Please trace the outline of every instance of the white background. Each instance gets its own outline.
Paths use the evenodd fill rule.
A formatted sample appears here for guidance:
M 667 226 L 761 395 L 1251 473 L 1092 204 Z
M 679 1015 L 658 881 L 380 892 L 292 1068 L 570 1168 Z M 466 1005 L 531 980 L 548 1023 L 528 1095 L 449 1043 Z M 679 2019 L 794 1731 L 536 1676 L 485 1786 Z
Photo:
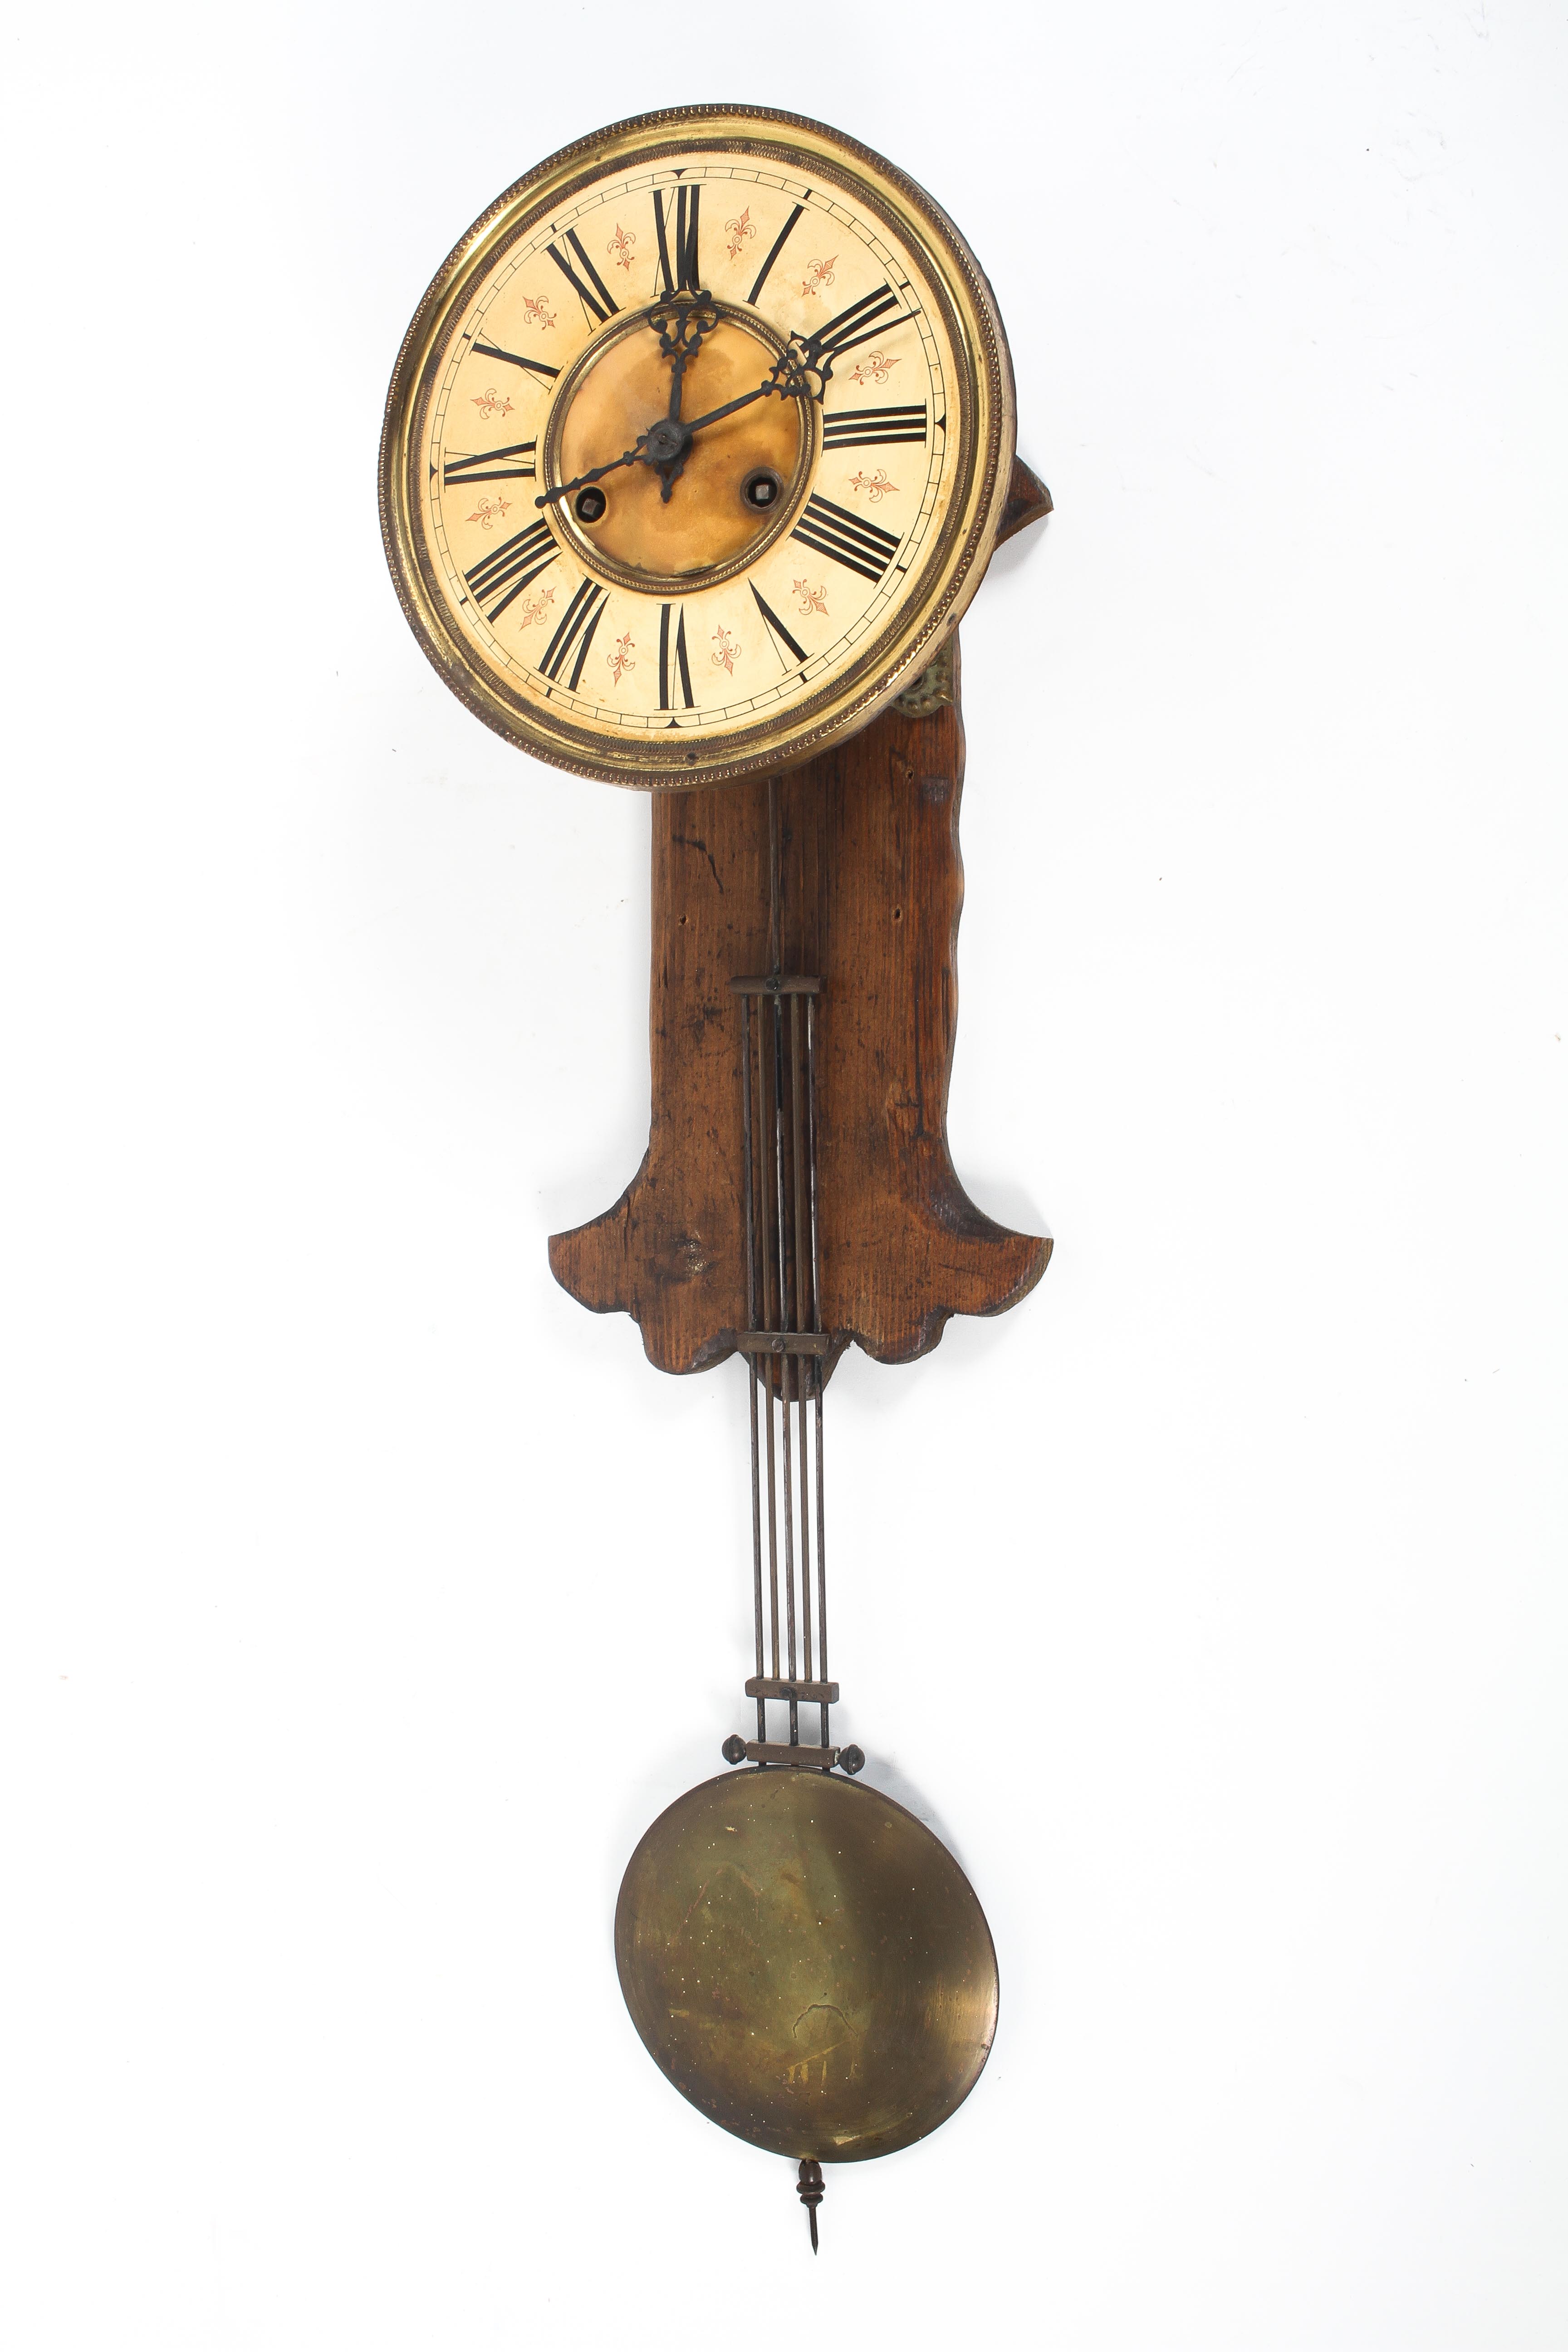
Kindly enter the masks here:
M 490 2347 L 1037 2344 L 1079 2352 L 1557 2352 L 1566 2338 L 1563 1745 L 1564 969 L 1565 26 L 1541 0 L 1295 0 L 765 12 L 731 6 L 122 8 L 86 0 L 7 35 L 5 1014 L 5 1506 L 0 2333 L 19 2352 L 490 2352 Z M 663 2083 L 625 2018 L 610 1958 L 614 1891 L 636 1837 L 740 1723 L 750 1638 L 742 1377 L 658 1378 L 625 1319 L 588 1318 L 549 1279 L 545 1236 L 609 1204 L 646 1137 L 647 807 L 529 762 L 444 692 L 397 613 L 374 525 L 379 409 L 403 327 L 448 246 L 500 188 L 560 143 L 632 110 L 730 98 L 821 114 L 900 161 L 950 206 L 992 275 L 1014 341 L 1024 450 L 1059 511 L 999 559 L 964 627 L 969 758 L 953 1151 L 982 1205 L 1058 1238 L 1043 1287 L 904 1371 L 847 1362 L 827 1416 L 840 1734 L 952 1841 L 989 1911 L 1004 1976 L 994 2059 L 958 2118 L 912 2152 L 833 2174 L 815 2266 L 787 2167 L 716 2132 Z

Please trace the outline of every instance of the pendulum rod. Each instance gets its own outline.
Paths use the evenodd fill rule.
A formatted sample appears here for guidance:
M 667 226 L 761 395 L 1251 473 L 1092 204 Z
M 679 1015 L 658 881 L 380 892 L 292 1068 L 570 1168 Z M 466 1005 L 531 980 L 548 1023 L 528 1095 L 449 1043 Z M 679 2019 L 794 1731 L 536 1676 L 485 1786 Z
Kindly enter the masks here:
M 815 1002 L 809 994 L 805 1000 L 806 1069 L 806 1155 L 811 1276 L 812 1332 L 822 1339 L 817 1210 L 817 1162 L 816 1119 Z M 828 1678 L 826 1587 L 826 1539 L 823 1478 L 823 1402 L 824 1360 L 820 1354 L 814 1360 L 812 1382 L 814 1405 L 819 1678 L 826 1687 Z M 820 1704 L 820 1743 L 826 1748 L 829 1741 L 828 1702 L 825 1695 Z
M 816 1064 L 818 977 L 784 970 L 783 845 L 777 780 L 769 780 L 769 971 L 730 982 L 738 1002 L 748 1328 L 738 1339 L 749 1364 L 755 1672 L 745 1687 L 757 1705 L 757 1738 L 732 1746 L 752 1760 L 831 1769 L 840 1752 L 830 1745 L 829 1708 L 838 1691 L 827 1679 L 825 1519 L 823 1477 L 823 1379 L 830 1341 L 822 1322 L 817 1199 Z M 787 1708 L 787 1738 L 778 1744 L 766 1738 L 769 1701 Z M 819 1742 L 802 1740 L 801 1704 L 818 1709 Z
M 758 1327 L 755 1213 L 752 1178 L 752 1083 L 748 1000 L 738 997 L 742 1108 L 742 1132 L 745 1166 L 744 1202 L 748 1328 Z M 760 1682 L 764 1674 L 764 1644 L 758 1381 L 753 1378 L 748 1381 L 750 1421 L 751 1479 L 752 1525 L 755 1679 Z M 766 1738 L 765 1699 L 756 1696 L 757 1737 L 761 1742 Z

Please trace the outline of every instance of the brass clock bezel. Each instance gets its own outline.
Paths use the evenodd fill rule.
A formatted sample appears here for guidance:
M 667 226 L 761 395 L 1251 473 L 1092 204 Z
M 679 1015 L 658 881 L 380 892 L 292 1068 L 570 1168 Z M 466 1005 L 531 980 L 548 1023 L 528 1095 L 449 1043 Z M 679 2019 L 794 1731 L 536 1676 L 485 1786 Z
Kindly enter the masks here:
M 872 150 L 811 119 L 747 106 L 705 105 L 664 110 L 631 118 L 570 144 L 521 177 L 467 231 L 431 283 L 406 332 L 389 386 L 379 462 L 381 522 L 387 558 L 404 612 L 432 664 L 465 705 L 506 740 L 573 773 L 639 790 L 680 789 L 737 782 L 802 762 L 860 729 L 922 671 L 952 631 L 982 580 L 1001 525 L 1015 450 L 1016 404 L 1010 357 L 998 310 L 982 269 L 956 226 L 921 187 Z M 424 418 L 442 361 L 477 288 L 500 254 L 574 193 L 619 165 L 650 163 L 695 149 L 754 154 L 819 184 L 829 180 L 911 248 L 926 273 L 963 376 L 959 450 L 951 500 L 910 589 L 847 669 L 783 713 L 709 732 L 680 731 L 679 754 L 667 737 L 614 739 L 531 702 L 491 670 L 448 620 L 420 520 L 417 476 Z

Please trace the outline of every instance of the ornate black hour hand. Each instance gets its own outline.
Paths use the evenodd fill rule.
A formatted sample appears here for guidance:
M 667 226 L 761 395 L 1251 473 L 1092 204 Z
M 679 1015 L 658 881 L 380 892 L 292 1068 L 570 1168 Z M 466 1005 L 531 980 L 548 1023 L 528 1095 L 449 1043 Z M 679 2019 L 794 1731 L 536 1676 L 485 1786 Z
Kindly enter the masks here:
M 704 339 L 719 323 L 717 309 L 706 291 L 689 295 L 683 295 L 663 300 L 647 312 L 648 323 L 658 333 L 661 353 L 675 363 L 670 415 L 679 415 L 679 386 L 687 362 L 697 353 Z
M 684 372 L 708 333 L 718 324 L 718 314 L 710 296 L 702 292 L 663 302 L 649 312 L 649 323 L 658 332 L 661 353 L 672 361 L 671 389 L 664 432 L 660 436 L 660 446 L 669 445 L 672 453 L 666 458 L 653 458 L 661 478 L 661 500 L 668 502 L 676 480 L 682 471 L 690 439 L 680 424 Z

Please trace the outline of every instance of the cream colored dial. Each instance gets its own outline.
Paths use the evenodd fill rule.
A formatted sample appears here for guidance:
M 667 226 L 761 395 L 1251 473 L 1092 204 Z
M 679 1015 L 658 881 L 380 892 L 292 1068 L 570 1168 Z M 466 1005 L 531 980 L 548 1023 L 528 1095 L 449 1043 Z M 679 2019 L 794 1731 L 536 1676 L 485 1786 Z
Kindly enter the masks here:
M 804 757 L 857 727 L 931 656 L 977 583 L 993 541 L 1012 456 L 1013 412 L 1005 346 L 983 278 L 946 218 L 886 164 L 818 125 L 727 110 L 700 108 L 620 125 L 532 173 L 463 241 L 411 328 L 389 402 L 383 488 L 389 551 L 410 617 L 450 683 L 494 726 L 552 760 L 626 783 L 718 782 Z

